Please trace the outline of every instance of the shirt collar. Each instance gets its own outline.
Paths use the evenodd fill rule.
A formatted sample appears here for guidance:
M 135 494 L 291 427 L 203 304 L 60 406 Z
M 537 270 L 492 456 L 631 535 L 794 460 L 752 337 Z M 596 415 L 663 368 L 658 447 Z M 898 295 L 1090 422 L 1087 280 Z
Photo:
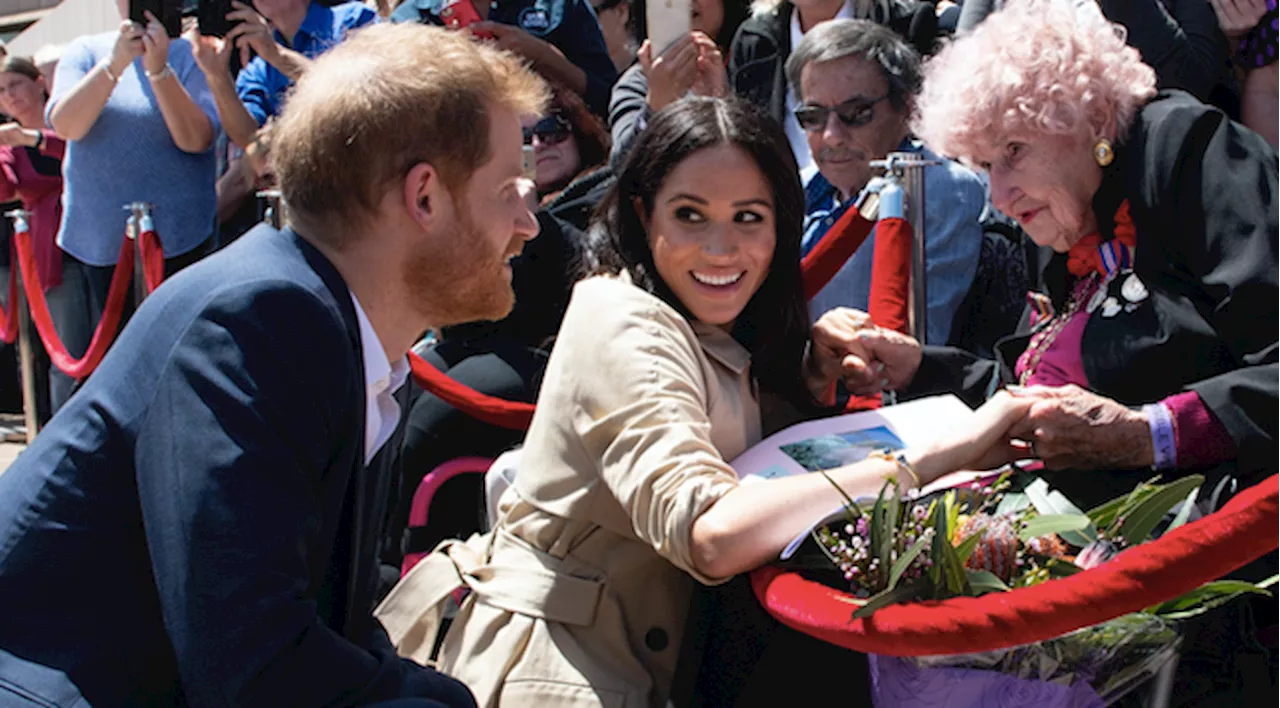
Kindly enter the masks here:
M 410 368 L 405 357 L 401 357 L 394 365 L 390 363 L 383 347 L 364 310 L 353 292 L 351 296 L 357 318 L 363 356 L 363 365 L 366 388 L 375 395 L 388 391 L 395 391 L 405 383 Z
M 804 33 L 801 28 L 799 12 L 793 9 L 791 13 L 790 32 L 791 47 L 793 51 L 797 48 L 803 37 Z M 845 1 L 833 19 L 855 19 L 854 9 L 852 4 L 852 0 L 845 0 Z
M 313 38 L 324 34 L 331 26 L 332 9 L 313 0 L 309 5 L 308 10 L 301 24 L 297 33 L 294 37 L 286 38 L 277 30 L 274 34 L 278 40 L 282 40 L 288 46 L 296 50 L 298 36 L 305 35 Z
M 691 323 L 700 346 L 707 355 L 736 374 L 740 375 L 746 371 L 750 363 L 750 352 L 729 333 L 720 327 L 695 321 Z

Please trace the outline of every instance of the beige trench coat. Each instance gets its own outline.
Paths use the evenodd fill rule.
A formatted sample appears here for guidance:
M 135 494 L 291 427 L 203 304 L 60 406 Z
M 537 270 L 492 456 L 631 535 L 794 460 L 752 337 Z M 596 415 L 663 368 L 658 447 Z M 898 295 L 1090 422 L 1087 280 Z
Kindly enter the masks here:
M 403 656 L 427 661 L 449 591 L 463 584 L 471 589 L 443 642 L 438 668 L 470 685 L 481 706 L 664 706 L 668 700 L 694 580 L 713 585 L 728 579 L 703 577 L 693 567 L 689 538 L 695 518 L 738 483 L 727 462 L 761 438 L 759 409 L 749 376 L 749 353 L 722 329 L 689 323 L 673 308 L 622 278 L 596 277 L 577 284 L 550 360 L 515 482 L 501 499 L 497 529 L 466 543 L 445 543 L 400 582 L 376 612 Z

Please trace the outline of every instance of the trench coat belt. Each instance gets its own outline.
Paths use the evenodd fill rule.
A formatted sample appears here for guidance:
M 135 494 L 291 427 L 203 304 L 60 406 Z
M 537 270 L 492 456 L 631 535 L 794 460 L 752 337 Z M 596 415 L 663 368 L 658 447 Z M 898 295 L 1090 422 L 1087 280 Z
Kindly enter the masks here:
M 460 587 L 467 587 L 485 604 L 518 614 L 569 625 L 584 626 L 592 625 L 605 582 L 602 577 L 591 578 L 568 574 L 563 568 L 565 561 L 541 551 L 499 527 L 484 535 L 476 534 L 466 541 L 446 540 L 418 563 L 396 585 L 375 611 L 375 616 L 382 623 L 400 654 L 423 662 L 429 660 L 451 594 Z

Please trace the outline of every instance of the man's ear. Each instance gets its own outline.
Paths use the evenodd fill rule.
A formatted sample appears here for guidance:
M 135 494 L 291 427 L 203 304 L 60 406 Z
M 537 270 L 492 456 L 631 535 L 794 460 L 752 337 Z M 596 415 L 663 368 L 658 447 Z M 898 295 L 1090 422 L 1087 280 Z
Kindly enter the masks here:
M 417 163 L 410 169 L 403 182 L 403 205 L 411 218 L 426 230 L 440 219 L 447 197 L 447 192 L 436 169 L 430 163 Z

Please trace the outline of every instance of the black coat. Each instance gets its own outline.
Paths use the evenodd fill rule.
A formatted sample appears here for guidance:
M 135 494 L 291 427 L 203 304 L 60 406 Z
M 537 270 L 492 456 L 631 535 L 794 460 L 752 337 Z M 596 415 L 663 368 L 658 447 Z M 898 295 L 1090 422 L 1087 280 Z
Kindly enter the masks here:
M 1127 143 L 1119 147 L 1092 204 L 1104 239 L 1112 237 L 1116 208 L 1127 198 L 1137 237 L 1134 271 L 1151 294 L 1137 309 L 1110 317 L 1090 316 L 1082 340 L 1082 361 L 1091 389 L 1126 405 L 1139 406 L 1184 391 L 1195 391 L 1235 441 L 1237 459 L 1210 472 L 1210 484 L 1227 475 L 1251 484 L 1276 471 L 1278 386 L 1277 347 L 1278 300 L 1277 281 L 1277 152 L 1264 139 L 1181 91 L 1163 92 L 1137 112 Z M 1027 345 L 1032 331 L 1025 316 L 1018 332 L 996 344 L 999 361 L 981 360 L 954 349 L 927 347 L 911 393 L 954 390 L 976 406 L 1000 384 L 1014 381 L 1012 366 Z M 1140 469 L 1126 475 L 1061 474 L 1059 487 L 1077 487 L 1083 504 L 1125 492 L 1152 472 Z M 1064 255 L 1044 250 L 1040 254 L 1040 284 L 1061 312 L 1072 284 Z M 1120 275 L 1110 285 L 1114 295 L 1126 277 Z

